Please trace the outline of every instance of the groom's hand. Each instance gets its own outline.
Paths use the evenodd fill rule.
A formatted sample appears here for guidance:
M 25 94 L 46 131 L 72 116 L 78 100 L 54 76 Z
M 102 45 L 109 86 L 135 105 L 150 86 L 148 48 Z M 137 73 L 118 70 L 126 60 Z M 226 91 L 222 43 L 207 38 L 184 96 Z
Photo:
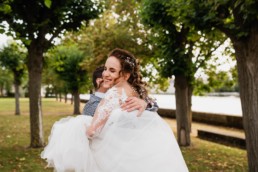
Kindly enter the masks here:
M 145 109 L 146 109 L 147 105 L 147 103 L 143 100 L 139 98 L 135 97 L 128 97 L 124 104 L 121 105 L 121 107 L 122 109 L 127 111 L 128 112 L 135 111 L 133 110 L 138 110 L 137 116 L 140 116 Z

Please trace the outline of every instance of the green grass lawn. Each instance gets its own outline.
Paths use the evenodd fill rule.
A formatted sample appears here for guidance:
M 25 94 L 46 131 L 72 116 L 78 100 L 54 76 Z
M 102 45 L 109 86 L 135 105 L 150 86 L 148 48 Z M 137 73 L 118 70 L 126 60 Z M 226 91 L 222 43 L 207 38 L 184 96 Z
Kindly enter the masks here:
M 46 163 L 40 159 L 40 153 L 42 149 L 36 149 L 28 148 L 30 141 L 30 132 L 28 111 L 29 111 L 28 105 L 29 101 L 25 98 L 21 99 L 21 110 L 22 114 L 19 116 L 14 116 L 14 99 L 6 98 L 0 98 L 0 172 L 30 172 L 53 171 L 52 169 L 45 169 Z M 181 148 L 190 172 L 243 172 L 247 171 L 247 166 L 246 151 L 237 148 L 233 148 L 202 140 L 192 136 L 192 146 L 185 148 Z M 72 114 L 73 110 L 73 106 L 69 103 L 59 102 L 54 99 L 43 99 L 43 123 L 45 138 L 46 142 L 51 128 L 51 127 L 55 121 L 65 116 Z

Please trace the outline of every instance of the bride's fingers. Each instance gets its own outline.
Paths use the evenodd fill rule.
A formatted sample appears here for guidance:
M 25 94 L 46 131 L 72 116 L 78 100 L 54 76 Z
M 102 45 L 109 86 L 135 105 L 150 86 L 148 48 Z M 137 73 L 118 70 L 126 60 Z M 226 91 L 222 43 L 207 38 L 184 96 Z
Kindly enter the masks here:
M 141 106 L 138 111 L 137 116 L 137 117 L 141 116 L 141 115 L 144 111 L 146 109 Z
M 137 105 L 133 105 L 135 106 L 128 107 L 126 110 L 129 112 L 136 110 L 140 110 L 141 108 L 141 106 Z
M 136 103 L 134 102 L 132 103 L 128 104 L 130 103 L 126 104 L 127 105 L 123 108 L 126 110 L 131 109 L 133 108 L 136 109 L 140 106 Z
M 137 103 L 133 101 L 129 101 L 121 105 L 121 108 L 124 110 L 126 110 L 133 107 L 137 106 Z
M 133 101 L 137 98 L 135 97 L 128 97 L 126 100 L 126 102 Z
M 144 110 L 139 110 L 137 113 L 137 117 L 140 117 Z
M 124 104 L 121 105 L 122 110 L 127 110 L 125 111 L 130 112 L 136 110 L 140 110 L 140 113 L 144 111 L 146 108 L 147 104 L 144 100 L 134 97 L 131 97 L 127 98 L 127 99 Z
M 121 105 L 121 108 L 124 109 L 129 105 L 132 103 L 133 103 L 133 102 L 131 98 L 127 98 L 125 102 Z
M 124 104 L 126 105 L 130 105 L 136 102 L 133 98 L 128 98 L 125 102 Z

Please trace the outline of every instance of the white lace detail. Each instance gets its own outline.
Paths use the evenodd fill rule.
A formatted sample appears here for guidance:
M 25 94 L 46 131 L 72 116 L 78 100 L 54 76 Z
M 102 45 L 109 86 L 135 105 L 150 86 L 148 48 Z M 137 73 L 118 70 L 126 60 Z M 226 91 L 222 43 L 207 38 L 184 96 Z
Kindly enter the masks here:
M 124 89 L 122 89 L 122 91 L 121 96 L 118 92 L 118 89 L 114 87 L 110 89 L 109 89 L 105 96 L 101 101 L 97 108 L 93 118 L 92 125 L 95 130 L 95 136 L 99 134 L 104 126 L 110 115 L 113 110 L 119 108 L 121 103 L 123 103 L 127 98 L 127 96 Z
M 121 100 L 122 104 L 123 103 L 126 101 L 127 97 L 126 93 L 124 89 L 122 89 Z

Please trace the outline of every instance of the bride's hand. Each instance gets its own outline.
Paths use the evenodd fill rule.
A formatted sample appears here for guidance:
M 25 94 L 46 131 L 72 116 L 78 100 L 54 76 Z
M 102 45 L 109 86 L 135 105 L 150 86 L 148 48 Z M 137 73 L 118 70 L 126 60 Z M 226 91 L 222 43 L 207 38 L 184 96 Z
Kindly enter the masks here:
M 95 132 L 90 126 L 86 131 L 86 136 L 90 139 L 92 139 L 95 133 Z
M 128 97 L 125 102 L 125 103 L 121 105 L 121 107 L 122 109 L 127 111 L 130 112 L 136 110 L 138 110 L 137 116 L 140 116 L 145 109 L 146 109 L 147 105 L 147 103 L 143 100 L 139 98 L 135 97 Z

